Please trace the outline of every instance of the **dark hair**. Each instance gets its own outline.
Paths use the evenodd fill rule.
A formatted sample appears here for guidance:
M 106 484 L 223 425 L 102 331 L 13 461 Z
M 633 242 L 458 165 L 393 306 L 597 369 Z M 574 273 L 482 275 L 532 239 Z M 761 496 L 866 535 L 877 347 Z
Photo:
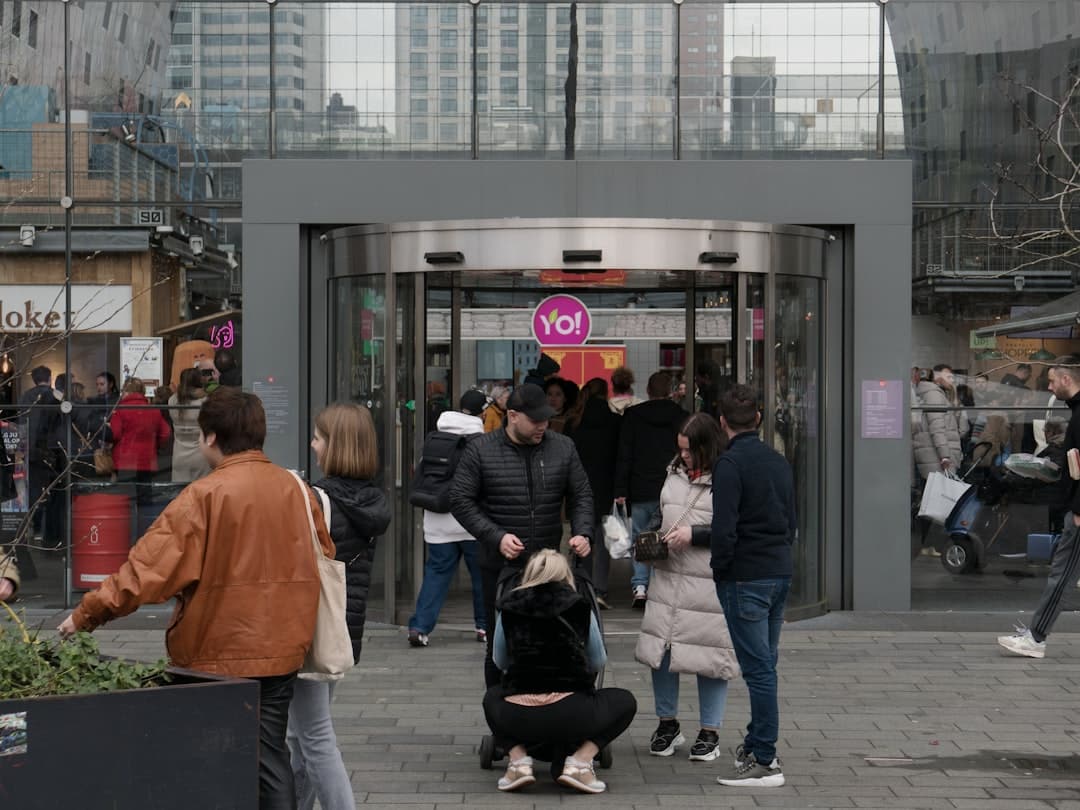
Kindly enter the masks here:
M 235 369 L 237 366 L 233 353 L 227 349 L 219 349 L 215 352 L 214 359 L 214 364 L 218 371 L 222 373 Z
M 671 392 L 671 376 L 670 372 L 664 371 L 657 371 L 649 377 L 647 385 L 647 393 L 650 399 L 655 399 L 666 398 Z
M 68 374 L 58 374 L 55 380 L 53 387 L 67 395 L 67 390 Z
M 635 380 L 633 372 L 629 367 L 621 366 L 612 371 L 611 380 L 612 389 L 615 394 L 626 394 L 630 392 Z
M 199 427 L 204 435 L 215 434 L 217 446 L 225 456 L 251 450 L 261 450 L 266 436 L 266 418 L 262 404 L 257 396 L 233 387 L 226 386 L 215 389 L 207 398 L 200 409 L 198 419 Z
M 720 412 L 731 430 L 737 432 L 757 430 L 759 410 L 756 393 L 748 386 L 744 384 L 736 384 L 722 395 L 720 401 Z
M 187 368 L 182 371 L 179 380 L 178 388 L 176 392 L 178 404 L 186 404 L 197 398 L 194 391 L 202 390 L 202 376 L 199 370 L 194 368 Z
M 52 372 L 47 366 L 41 365 L 32 369 L 31 374 L 32 381 L 37 385 L 47 384 L 50 380 L 52 376 Z
M 951 365 L 945 363 L 934 365 L 932 370 L 935 374 L 945 370 L 954 371 Z
M 1017 371 L 1021 371 L 1026 370 L 1030 372 L 1032 369 L 1031 365 L 1027 363 L 1019 363 L 1016 368 Z
M 111 372 L 103 371 L 96 375 L 96 377 L 101 378 L 105 378 L 107 382 L 107 394 L 118 394 L 119 390 L 115 376 Z
M 573 431 L 579 426 L 582 419 L 586 403 L 592 399 L 606 399 L 608 392 L 608 382 L 600 377 L 594 377 L 586 382 L 584 386 L 580 389 L 580 393 L 573 407 L 568 410 L 565 425 Z
M 716 461 L 727 446 L 727 438 L 715 418 L 703 412 L 699 412 L 690 415 L 683 423 L 679 430 L 679 434 L 687 437 L 694 470 L 703 471 L 711 471 Z M 672 464 L 672 469 L 687 468 L 680 452 Z
M 564 397 L 564 407 L 563 412 L 567 413 L 577 402 L 580 389 L 576 384 L 569 380 L 559 377 L 550 377 L 543 383 L 543 389 L 546 395 L 549 388 L 554 385 L 560 388 Z
M 1059 373 L 1063 372 L 1069 376 L 1074 381 L 1080 382 L 1080 356 L 1069 354 L 1057 357 L 1050 365 L 1048 369 Z

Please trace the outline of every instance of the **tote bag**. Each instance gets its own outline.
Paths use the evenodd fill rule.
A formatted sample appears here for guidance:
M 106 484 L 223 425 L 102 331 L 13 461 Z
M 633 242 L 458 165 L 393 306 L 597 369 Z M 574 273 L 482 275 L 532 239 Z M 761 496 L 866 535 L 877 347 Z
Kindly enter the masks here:
M 961 480 L 953 474 L 934 471 L 928 476 L 922 497 L 919 512 L 919 517 L 928 519 L 939 524 L 944 524 L 963 495 L 970 489 L 972 485 Z
M 290 471 L 302 491 L 320 582 L 320 593 L 314 634 L 312 643 L 300 672 L 300 677 L 313 680 L 339 680 L 354 664 L 352 646 L 346 621 L 346 604 L 345 563 L 326 557 L 322 551 L 316 529 L 307 486 L 295 472 Z

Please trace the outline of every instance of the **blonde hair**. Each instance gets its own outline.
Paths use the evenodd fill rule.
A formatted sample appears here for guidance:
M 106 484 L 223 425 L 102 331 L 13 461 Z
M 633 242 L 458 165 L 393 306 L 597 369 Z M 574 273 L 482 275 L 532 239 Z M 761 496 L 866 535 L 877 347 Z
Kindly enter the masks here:
M 145 395 L 145 385 L 142 379 L 135 377 L 129 377 L 124 383 L 122 389 L 122 393 L 131 393 Z
M 519 590 L 553 582 L 563 582 L 575 589 L 575 582 L 567 559 L 558 552 L 552 549 L 544 549 L 532 556 L 526 565 L 521 583 L 513 590 Z
M 355 403 L 334 403 L 322 410 L 315 418 L 315 430 L 326 440 L 326 449 L 320 467 L 325 475 L 359 479 L 371 479 L 375 477 L 378 467 L 377 439 L 372 415 L 367 408 Z

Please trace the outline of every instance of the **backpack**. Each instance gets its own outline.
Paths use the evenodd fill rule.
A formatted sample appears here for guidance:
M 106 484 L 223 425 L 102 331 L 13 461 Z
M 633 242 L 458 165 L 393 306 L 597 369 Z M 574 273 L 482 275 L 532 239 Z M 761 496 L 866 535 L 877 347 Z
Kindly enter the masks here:
M 437 513 L 447 513 L 451 512 L 450 501 L 450 483 L 466 444 L 475 434 L 463 435 L 437 430 L 426 435 L 419 462 L 412 481 L 409 499 L 410 504 Z

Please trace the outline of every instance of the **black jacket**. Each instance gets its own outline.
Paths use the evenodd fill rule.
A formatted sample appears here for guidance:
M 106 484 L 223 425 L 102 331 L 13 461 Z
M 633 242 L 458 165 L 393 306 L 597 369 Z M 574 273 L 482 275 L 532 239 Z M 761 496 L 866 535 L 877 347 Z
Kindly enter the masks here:
M 734 436 L 728 448 L 718 459 L 713 472 L 713 517 L 711 565 L 715 581 L 742 581 L 791 576 L 793 569 L 791 547 L 796 531 L 795 495 L 791 467 L 785 458 L 762 442 L 754 430 Z
M 562 508 L 565 500 L 573 534 L 594 538 L 594 522 L 592 494 L 586 474 L 572 440 L 548 429 L 539 445 L 525 447 L 511 443 L 505 428 L 481 436 L 468 443 L 456 470 L 450 493 L 452 515 L 480 544 L 480 563 L 485 568 L 500 568 L 505 561 L 497 548 L 504 534 L 515 534 L 527 549 L 511 565 L 523 566 L 530 554 L 544 548 L 559 548 L 562 536 Z
M 592 691 L 594 677 L 588 671 L 586 645 L 589 634 L 591 611 L 587 601 L 567 584 L 551 582 L 525 589 L 508 591 L 498 603 L 509 659 L 509 667 L 502 677 L 506 694 Z
M 374 486 L 370 481 L 329 476 L 313 484 L 327 493 L 331 502 L 330 533 L 336 548 L 336 559 L 346 564 L 346 617 L 353 648 L 354 660 L 359 660 L 361 649 L 376 537 L 384 533 L 390 522 L 390 510 L 382 491 Z
M 614 497 L 614 473 L 617 457 L 621 418 L 611 410 L 606 399 L 592 397 L 585 404 L 580 423 L 574 428 L 567 424 L 563 433 L 573 440 L 592 489 L 596 517 L 601 517 L 610 510 Z
M 1067 455 L 1068 450 L 1076 448 L 1080 450 L 1080 392 L 1066 402 L 1072 413 L 1067 427 L 1063 445 Z M 1070 488 L 1068 498 L 1068 510 L 1075 515 L 1080 515 L 1080 483 L 1069 478 Z M 1062 471 L 1064 476 L 1068 477 L 1068 468 L 1066 460 L 1066 464 Z
M 25 408 L 24 414 L 27 421 L 28 450 L 30 464 L 39 466 L 49 464 L 54 460 L 49 441 L 60 418 L 59 401 L 51 384 L 36 385 L 28 390 L 20 397 L 19 404 L 23 406 L 35 405 L 39 407 Z
M 666 478 L 668 466 L 678 452 L 677 438 L 679 429 L 688 415 L 680 406 L 668 399 L 653 399 L 633 406 L 625 411 L 620 432 L 619 449 L 615 478 L 614 497 L 626 497 L 633 503 L 658 502 Z

